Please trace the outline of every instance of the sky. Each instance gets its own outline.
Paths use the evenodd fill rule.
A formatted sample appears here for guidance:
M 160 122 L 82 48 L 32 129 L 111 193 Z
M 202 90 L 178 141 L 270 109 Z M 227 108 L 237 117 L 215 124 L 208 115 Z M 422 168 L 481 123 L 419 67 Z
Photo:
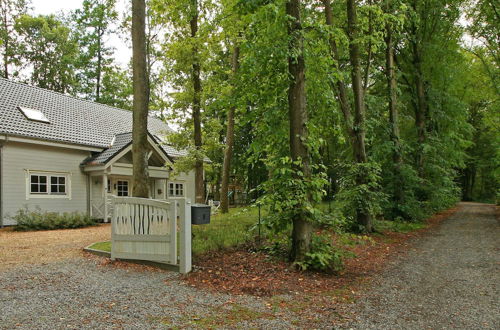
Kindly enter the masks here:
M 34 13 L 46 15 L 51 14 L 56 14 L 62 12 L 67 13 L 82 6 L 82 0 L 31 0 Z M 130 60 L 132 55 L 131 49 L 116 35 L 110 36 L 108 41 L 110 46 L 115 48 L 115 52 L 114 52 L 116 63 L 123 67 L 126 67 Z M 120 15 L 123 15 L 126 0 L 118 0 L 116 8 Z

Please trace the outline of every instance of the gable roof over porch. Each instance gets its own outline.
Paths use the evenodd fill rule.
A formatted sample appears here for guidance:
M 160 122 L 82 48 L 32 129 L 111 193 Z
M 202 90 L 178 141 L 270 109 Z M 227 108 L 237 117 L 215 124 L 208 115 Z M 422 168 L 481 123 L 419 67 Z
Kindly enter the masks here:
M 82 163 L 83 167 L 101 166 L 108 167 L 131 151 L 132 147 L 132 132 L 118 134 L 114 137 L 112 145 L 108 149 L 96 154 L 92 157 L 85 159 Z M 173 161 L 172 157 L 168 155 L 168 154 L 161 144 L 148 132 L 148 141 L 153 152 L 161 158 L 164 164 L 168 165 L 172 165 Z

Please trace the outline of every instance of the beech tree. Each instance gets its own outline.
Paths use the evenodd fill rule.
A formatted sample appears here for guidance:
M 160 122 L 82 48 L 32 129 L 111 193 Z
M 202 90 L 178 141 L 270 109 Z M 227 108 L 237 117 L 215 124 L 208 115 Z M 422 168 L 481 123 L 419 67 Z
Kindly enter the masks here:
M 229 209 L 229 201 L 228 190 L 230 174 L 231 163 L 233 152 L 234 143 L 235 115 L 235 105 L 231 105 L 228 110 L 227 115 L 226 144 L 224 152 L 224 156 L 222 174 L 222 180 L 220 197 L 221 205 L 221 212 L 227 213 Z M 234 48 L 232 58 L 232 80 L 235 81 L 235 80 L 239 65 L 239 56 L 240 50 L 239 46 L 235 45 Z
M 148 120 L 149 88 L 149 83 L 147 74 L 146 57 L 145 16 L 146 9 L 145 0 L 132 0 L 132 33 L 133 55 L 132 61 L 133 69 L 133 144 L 132 148 L 133 160 L 133 196 L 138 197 L 149 198 L 148 171 L 148 161 L 147 157 L 149 148 L 147 126 Z
M 294 178 L 298 180 L 310 180 L 311 174 L 309 154 L 308 148 L 305 142 L 308 136 L 307 127 L 307 111 L 305 81 L 305 71 L 303 31 L 300 12 L 301 8 L 300 0 L 290 0 L 286 5 L 286 14 L 290 16 L 288 28 L 289 42 L 288 68 L 290 76 L 290 83 L 288 94 L 290 129 L 290 148 Z M 312 224 L 305 205 L 298 204 L 293 213 L 292 223 L 293 221 L 291 258 L 295 261 L 303 261 L 310 250 L 312 228 Z M 310 195 L 307 191 L 305 195 Z

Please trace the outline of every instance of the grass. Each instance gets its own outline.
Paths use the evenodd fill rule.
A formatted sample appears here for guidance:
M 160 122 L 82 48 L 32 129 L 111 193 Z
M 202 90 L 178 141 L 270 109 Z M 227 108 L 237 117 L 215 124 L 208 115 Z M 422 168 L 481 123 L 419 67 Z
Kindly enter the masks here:
M 104 251 L 107 252 L 111 252 L 111 242 L 109 241 L 105 241 L 107 242 L 99 242 L 92 244 L 89 248 L 96 250 Z
M 257 234 L 258 212 L 257 207 L 231 208 L 228 214 L 222 214 L 212 215 L 210 224 L 206 225 L 197 225 L 192 227 L 193 237 L 193 254 L 196 256 L 210 251 L 214 251 L 245 243 L 251 239 Z
M 192 250 L 194 256 L 200 255 L 211 251 L 215 251 L 245 243 L 257 236 L 258 211 L 257 207 L 250 207 L 231 208 L 228 214 L 220 214 L 212 215 L 210 224 L 202 225 L 192 225 L 192 231 L 193 235 Z M 111 242 L 98 242 L 89 247 L 93 249 L 109 252 L 111 251 Z

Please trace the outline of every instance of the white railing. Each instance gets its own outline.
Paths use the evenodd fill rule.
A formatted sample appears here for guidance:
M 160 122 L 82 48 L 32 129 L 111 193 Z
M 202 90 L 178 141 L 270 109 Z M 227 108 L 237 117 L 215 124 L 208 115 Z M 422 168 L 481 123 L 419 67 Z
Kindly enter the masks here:
M 111 255 L 112 259 L 127 259 L 144 260 L 165 263 L 179 266 L 179 272 L 186 273 L 191 270 L 191 230 L 190 203 L 184 199 L 180 200 L 164 201 L 143 198 L 127 197 L 114 197 L 112 211 L 112 248 Z M 178 254 L 177 240 L 178 222 L 180 229 L 180 246 Z

